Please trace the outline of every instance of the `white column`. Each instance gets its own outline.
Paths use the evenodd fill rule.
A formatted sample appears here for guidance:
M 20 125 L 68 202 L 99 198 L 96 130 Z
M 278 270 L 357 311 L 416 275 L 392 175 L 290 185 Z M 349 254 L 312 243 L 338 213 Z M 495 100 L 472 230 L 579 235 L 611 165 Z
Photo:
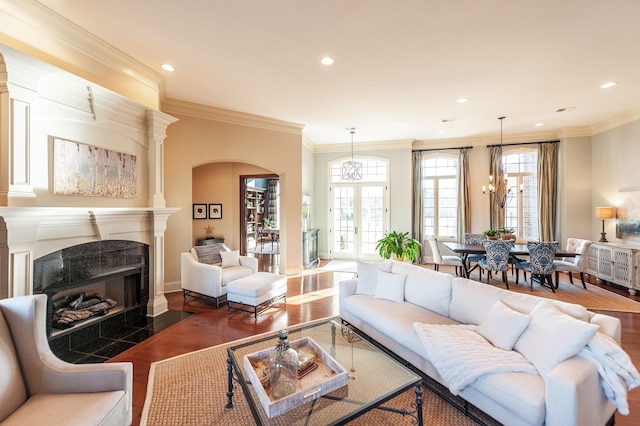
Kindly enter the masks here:
M 164 141 L 167 127 L 178 119 L 158 111 L 148 109 L 147 114 L 148 157 L 149 179 L 149 188 L 148 186 L 149 197 L 148 206 L 162 208 L 166 206 L 164 195 Z
M 167 221 L 170 215 L 178 209 L 153 210 L 153 241 L 150 247 L 149 284 L 149 300 L 147 306 L 147 315 L 153 317 L 162 314 L 168 310 L 168 302 L 164 294 L 164 288 L 165 284 L 164 277 L 165 235 Z

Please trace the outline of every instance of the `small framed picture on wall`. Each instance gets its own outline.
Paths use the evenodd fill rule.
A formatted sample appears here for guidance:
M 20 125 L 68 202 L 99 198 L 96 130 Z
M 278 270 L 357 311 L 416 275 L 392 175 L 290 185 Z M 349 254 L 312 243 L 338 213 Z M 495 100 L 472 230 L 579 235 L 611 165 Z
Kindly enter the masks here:
M 207 204 L 193 204 L 193 219 L 207 219 Z
M 222 204 L 209 204 L 209 219 L 222 219 Z

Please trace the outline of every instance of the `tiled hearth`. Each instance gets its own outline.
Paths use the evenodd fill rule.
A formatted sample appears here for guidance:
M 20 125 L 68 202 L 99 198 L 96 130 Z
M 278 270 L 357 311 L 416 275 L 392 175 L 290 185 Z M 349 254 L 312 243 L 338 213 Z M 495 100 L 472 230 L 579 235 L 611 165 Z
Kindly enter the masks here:
M 177 311 L 168 311 L 153 318 L 140 315 L 140 309 L 134 309 L 119 314 L 100 322 L 83 328 L 74 333 L 54 338 L 50 341 L 51 350 L 62 360 L 73 363 L 102 363 L 119 354 L 187 317 L 192 314 L 187 312 Z
M 99 363 L 107 361 L 166 328 L 187 317 L 188 313 L 176 311 L 168 311 L 151 318 L 147 312 L 149 296 L 149 262 L 148 245 L 137 241 L 117 240 L 102 240 L 70 246 L 43 256 L 34 261 L 33 293 L 46 293 L 49 298 L 49 318 L 48 323 L 49 343 L 54 354 L 63 360 L 73 363 Z M 107 308 L 91 309 L 104 303 L 104 299 L 109 301 Z

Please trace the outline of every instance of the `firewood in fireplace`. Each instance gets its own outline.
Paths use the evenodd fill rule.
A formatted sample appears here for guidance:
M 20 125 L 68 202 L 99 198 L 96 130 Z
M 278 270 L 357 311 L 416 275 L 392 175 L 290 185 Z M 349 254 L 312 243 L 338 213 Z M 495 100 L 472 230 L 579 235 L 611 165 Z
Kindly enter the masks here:
M 106 315 L 110 309 L 116 306 L 117 302 L 111 299 L 99 295 L 94 291 L 89 291 L 71 296 L 60 299 L 68 303 L 58 303 L 53 315 L 52 322 L 52 327 L 60 329 L 64 329 L 72 327 L 77 321 L 81 321 L 94 316 L 99 316 Z

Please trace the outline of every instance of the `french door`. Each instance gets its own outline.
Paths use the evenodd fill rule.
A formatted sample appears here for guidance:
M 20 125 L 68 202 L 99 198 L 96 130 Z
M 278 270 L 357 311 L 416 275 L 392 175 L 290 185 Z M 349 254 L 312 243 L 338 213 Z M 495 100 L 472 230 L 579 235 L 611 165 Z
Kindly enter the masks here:
M 388 224 L 388 185 L 384 183 L 339 183 L 331 185 L 329 189 L 330 197 L 329 249 L 332 258 L 341 259 L 374 259 L 379 258 L 375 249 L 377 241 L 383 236 Z

